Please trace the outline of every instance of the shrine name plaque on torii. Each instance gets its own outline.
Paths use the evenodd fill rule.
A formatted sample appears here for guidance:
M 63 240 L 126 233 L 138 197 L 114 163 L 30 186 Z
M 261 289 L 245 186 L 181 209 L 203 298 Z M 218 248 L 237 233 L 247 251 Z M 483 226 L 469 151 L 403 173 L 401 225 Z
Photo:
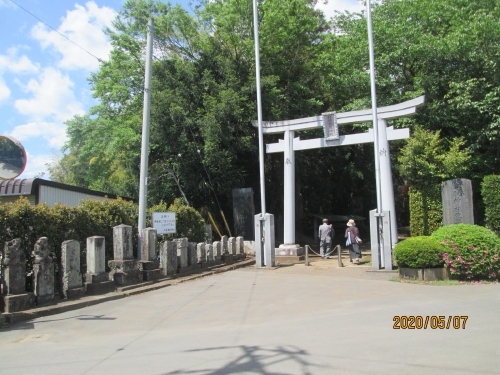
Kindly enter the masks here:
M 345 135 L 340 135 L 338 128 L 341 125 L 374 121 L 372 109 L 367 109 L 342 113 L 328 112 L 318 116 L 282 121 L 262 121 L 263 134 L 284 133 L 284 139 L 276 143 L 266 144 L 266 153 L 284 152 L 284 243 L 277 248 L 275 255 L 279 257 L 285 256 L 298 257 L 304 255 L 304 250 L 295 241 L 295 182 L 294 151 L 350 145 L 374 142 L 374 133 L 372 129 L 365 133 Z M 386 223 L 390 229 L 390 243 L 383 244 L 386 249 L 391 249 L 398 241 L 393 184 L 388 141 L 409 138 L 409 128 L 397 129 L 387 126 L 387 121 L 415 114 L 417 108 L 423 105 L 425 97 L 421 96 L 395 105 L 377 108 L 380 171 L 381 201 L 382 212 L 389 212 L 388 218 L 390 222 Z M 381 268 L 392 269 L 392 261 L 390 255 L 390 251 L 379 261 L 380 254 L 375 254 L 376 248 L 372 245 L 372 264 L 374 269 Z M 302 140 L 298 137 L 294 138 L 294 131 L 317 129 L 323 127 L 325 138 Z M 257 121 L 252 121 L 253 126 L 258 127 Z M 372 232 L 371 239 L 376 239 Z

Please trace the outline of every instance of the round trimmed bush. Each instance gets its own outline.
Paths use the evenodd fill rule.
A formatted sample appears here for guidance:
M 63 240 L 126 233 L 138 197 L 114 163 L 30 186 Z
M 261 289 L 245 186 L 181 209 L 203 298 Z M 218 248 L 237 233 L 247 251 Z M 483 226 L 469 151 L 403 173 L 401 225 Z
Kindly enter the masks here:
M 477 225 L 467 224 L 454 224 L 440 228 L 430 235 L 437 240 L 444 246 L 443 259 L 445 263 L 449 268 L 451 273 L 463 279 L 487 279 L 494 280 L 499 278 L 500 274 L 500 239 L 495 233 L 488 229 Z
M 425 268 L 433 268 L 442 267 L 444 264 L 442 257 L 444 250 L 442 245 L 435 238 L 428 236 L 417 236 L 415 237 L 411 237 L 397 244 L 394 250 L 394 255 L 399 267 L 416 268 L 416 269 Z

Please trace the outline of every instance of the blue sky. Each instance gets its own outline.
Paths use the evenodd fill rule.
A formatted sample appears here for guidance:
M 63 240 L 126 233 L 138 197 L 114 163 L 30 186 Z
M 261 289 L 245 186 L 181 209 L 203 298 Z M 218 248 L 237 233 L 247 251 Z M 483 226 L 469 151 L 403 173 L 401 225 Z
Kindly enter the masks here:
M 74 116 L 84 114 L 95 102 L 91 95 L 90 87 L 87 81 L 89 74 L 99 68 L 98 60 L 79 48 L 32 16 L 29 12 L 98 58 L 106 60 L 110 50 L 110 45 L 102 30 L 111 23 L 125 0 L 13 0 L 0 0 L 0 135 L 13 136 L 22 143 L 28 154 L 27 166 L 20 178 L 30 178 L 44 174 L 42 178 L 50 178 L 45 166 L 62 156 L 61 149 L 66 140 L 65 122 Z M 318 5 L 329 17 L 337 10 L 359 11 L 362 7 L 361 2 L 357 0 L 331 0 L 326 4 L 321 0 Z M 171 0 L 170 3 L 179 3 L 188 9 L 190 0 Z M 21 9 L 16 3 L 27 10 Z

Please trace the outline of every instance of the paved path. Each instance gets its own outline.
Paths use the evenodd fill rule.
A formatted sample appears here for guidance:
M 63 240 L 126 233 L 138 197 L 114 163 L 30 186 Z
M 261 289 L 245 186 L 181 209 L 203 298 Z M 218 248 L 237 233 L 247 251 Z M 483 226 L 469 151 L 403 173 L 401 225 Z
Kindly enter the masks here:
M 500 374 L 500 285 L 431 286 L 372 280 L 363 267 L 331 268 L 325 260 L 310 267 L 299 265 L 272 270 L 249 268 L 236 270 L 118 300 L 16 324 L 0 331 L 0 374 L 156 374 L 266 374 L 270 375 L 287 374 Z M 394 315 L 451 316 L 468 315 L 465 329 L 393 330 Z

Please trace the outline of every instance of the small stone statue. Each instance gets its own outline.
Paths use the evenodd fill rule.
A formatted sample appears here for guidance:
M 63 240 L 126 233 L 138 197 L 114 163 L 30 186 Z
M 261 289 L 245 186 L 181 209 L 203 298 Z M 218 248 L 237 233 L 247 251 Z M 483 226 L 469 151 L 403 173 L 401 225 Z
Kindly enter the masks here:
M 49 255 L 48 241 L 47 237 L 40 237 L 35 244 L 33 253 L 35 257 L 34 263 L 36 264 L 41 263 L 51 263 L 52 259 Z

